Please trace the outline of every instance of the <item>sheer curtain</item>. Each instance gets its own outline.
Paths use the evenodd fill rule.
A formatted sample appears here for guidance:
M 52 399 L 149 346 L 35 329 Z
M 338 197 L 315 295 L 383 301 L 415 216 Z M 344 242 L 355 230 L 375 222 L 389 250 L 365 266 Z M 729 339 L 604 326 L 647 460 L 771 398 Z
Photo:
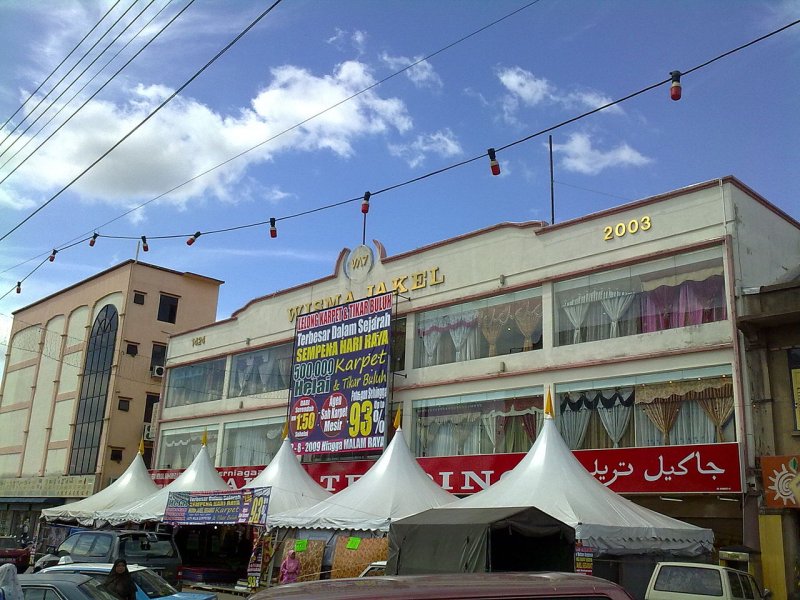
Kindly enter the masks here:
M 441 318 L 436 317 L 426 319 L 421 323 L 418 330 L 418 334 L 422 341 L 424 353 L 423 366 L 432 366 L 438 364 L 438 360 L 437 351 L 442 332 L 444 328 Z
M 588 294 L 584 294 L 563 303 L 562 307 L 570 322 L 573 328 L 573 344 L 579 344 L 581 341 L 581 329 L 588 313 L 590 300 L 587 299 Z
M 591 416 L 591 409 L 586 396 L 582 394 L 577 400 L 573 400 L 568 392 L 562 395 L 560 407 L 560 415 L 559 426 L 563 439 L 571 450 L 579 449 L 584 440 Z
M 725 308 L 724 279 L 722 275 L 713 275 L 700 281 L 689 280 L 682 283 L 680 288 L 677 326 L 695 325 L 725 319 Z M 721 309 L 721 315 L 714 314 Z
M 629 388 L 622 390 L 617 388 L 613 390 L 601 390 L 595 398 L 596 409 L 603 426 L 613 443 L 614 448 L 619 448 L 619 442 L 627 430 L 631 419 L 635 399 L 634 388 Z
M 477 347 L 478 343 L 477 336 L 478 313 L 474 310 L 467 310 L 451 319 L 449 326 L 449 332 L 455 348 L 455 358 L 456 362 L 471 360 L 477 357 Z
M 502 328 L 508 321 L 511 317 L 510 307 L 509 305 L 498 307 L 488 307 L 480 310 L 480 324 L 481 332 L 487 341 L 489 346 L 488 355 L 493 356 L 497 355 L 497 342 Z
M 632 292 L 628 292 L 616 290 L 604 290 L 600 301 L 603 308 L 609 316 L 611 323 L 609 337 L 613 338 L 619 336 L 619 322 L 622 318 L 630 306 L 635 296 Z
M 524 338 L 523 351 L 533 349 L 534 344 L 538 342 L 542 335 L 542 309 L 541 300 L 537 299 L 529 299 L 520 303 L 520 305 L 513 313 L 513 318 Z

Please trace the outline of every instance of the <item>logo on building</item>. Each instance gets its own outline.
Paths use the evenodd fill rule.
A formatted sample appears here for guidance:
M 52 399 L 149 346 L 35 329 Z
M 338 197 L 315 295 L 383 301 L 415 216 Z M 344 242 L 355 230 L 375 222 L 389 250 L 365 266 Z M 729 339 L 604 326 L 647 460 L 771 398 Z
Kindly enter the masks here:
M 350 281 L 358 283 L 365 281 L 374 266 L 374 254 L 372 249 L 365 245 L 360 245 L 349 253 L 345 264 L 344 271 L 346 276 Z

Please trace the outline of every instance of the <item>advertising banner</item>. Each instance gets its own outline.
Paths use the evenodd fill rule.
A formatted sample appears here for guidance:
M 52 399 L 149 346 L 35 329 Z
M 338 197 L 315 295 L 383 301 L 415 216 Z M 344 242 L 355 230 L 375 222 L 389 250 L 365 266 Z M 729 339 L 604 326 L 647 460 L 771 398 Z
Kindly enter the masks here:
M 289 434 L 295 454 L 312 454 L 380 450 L 384 447 L 388 387 L 392 293 L 387 293 L 297 317 L 296 323 L 289 416 Z
M 783 456 L 764 456 L 760 457 L 762 476 L 762 483 L 764 490 L 764 505 L 768 508 L 788 508 L 799 509 L 800 491 L 800 455 L 785 455 Z
M 597 480 L 616 492 L 628 494 L 645 493 L 741 493 L 742 489 L 738 444 L 734 442 L 714 444 L 625 448 L 572 451 L 576 458 Z M 442 488 L 454 494 L 466 495 L 478 492 L 497 482 L 503 474 L 514 468 L 526 454 L 522 453 L 418 457 L 419 466 Z M 302 464 L 310 476 L 328 491 L 338 492 L 355 482 L 375 463 L 371 460 L 345 460 Z M 798 476 L 798 457 L 761 457 L 765 480 L 764 487 L 772 492 L 773 506 L 797 507 L 790 486 L 791 481 Z M 245 486 L 263 467 L 218 467 L 217 471 L 237 487 Z M 173 470 L 158 470 L 150 472 L 157 485 L 163 486 L 174 480 L 181 472 Z M 248 477 L 230 474 L 248 473 Z
M 185 525 L 226 524 L 236 524 L 265 525 L 271 488 L 246 488 L 248 489 L 210 492 L 170 492 L 163 521 L 168 523 Z

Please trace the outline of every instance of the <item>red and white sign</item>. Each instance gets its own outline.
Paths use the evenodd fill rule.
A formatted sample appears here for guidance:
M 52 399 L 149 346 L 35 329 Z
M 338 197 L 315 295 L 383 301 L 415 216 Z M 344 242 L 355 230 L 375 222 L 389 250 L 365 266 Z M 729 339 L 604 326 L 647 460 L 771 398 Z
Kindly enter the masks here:
M 738 443 L 646 447 L 574 451 L 576 458 L 596 479 L 616 492 L 629 494 L 644 493 L 741 493 L 742 483 Z M 525 455 L 524 453 L 480 455 L 417 458 L 419 464 L 431 478 L 447 491 L 461 496 L 481 491 L 499 480 L 503 474 L 513 469 Z M 340 491 L 360 478 L 375 462 L 370 460 L 303 464 L 307 471 L 321 486 L 332 492 Z M 242 467 L 218 467 L 217 470 L 230 487 L 239 488 L 255 478 L 265 466 L 246 466 Z M 177 470 L 150 470 L 151 476 L 160 488 L 172 481 L 182 472 Z

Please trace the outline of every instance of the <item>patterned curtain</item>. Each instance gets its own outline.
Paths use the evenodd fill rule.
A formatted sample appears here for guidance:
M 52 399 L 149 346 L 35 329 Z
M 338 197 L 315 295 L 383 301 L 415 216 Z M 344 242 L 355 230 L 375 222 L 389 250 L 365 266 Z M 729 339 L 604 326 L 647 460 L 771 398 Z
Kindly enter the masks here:
M 619 448 L 619 443 L 629 425 L 635 400 L 634 390 L 630 388 L 623 391 L 618 388 L 611 390 L 598 392 L 595 398 L 597 412 L 603 426 L 613 443 L 613 448 Z
M 534 344 L 541 338 L 542 315 L 542 308 L 541 301 L 537 299 L 529 299 L 520 303 L 520 306 L 513 313 L 513 318 L 524 337 L 523 351 L 527 351 L 532 349 Z M 538 334 L 534 340 L 534 334 Z
M 508 321 L 511 317 L 509 305 L 504 307 L 488 307 L 480 310 L 480 322 L 481 332 L 489 344 L 488 356 L 495 356 L 497 353 L 496 345 L 502 328 Z
M 476 357 L 477 353 L 475 334 L 477 330 L 477 326 L 478 320 L 477 311 L 469 310 L 453 318 L 449 325 L 449 332 L 455 348 L 455 358 L 456 362 L 471 360 Z

